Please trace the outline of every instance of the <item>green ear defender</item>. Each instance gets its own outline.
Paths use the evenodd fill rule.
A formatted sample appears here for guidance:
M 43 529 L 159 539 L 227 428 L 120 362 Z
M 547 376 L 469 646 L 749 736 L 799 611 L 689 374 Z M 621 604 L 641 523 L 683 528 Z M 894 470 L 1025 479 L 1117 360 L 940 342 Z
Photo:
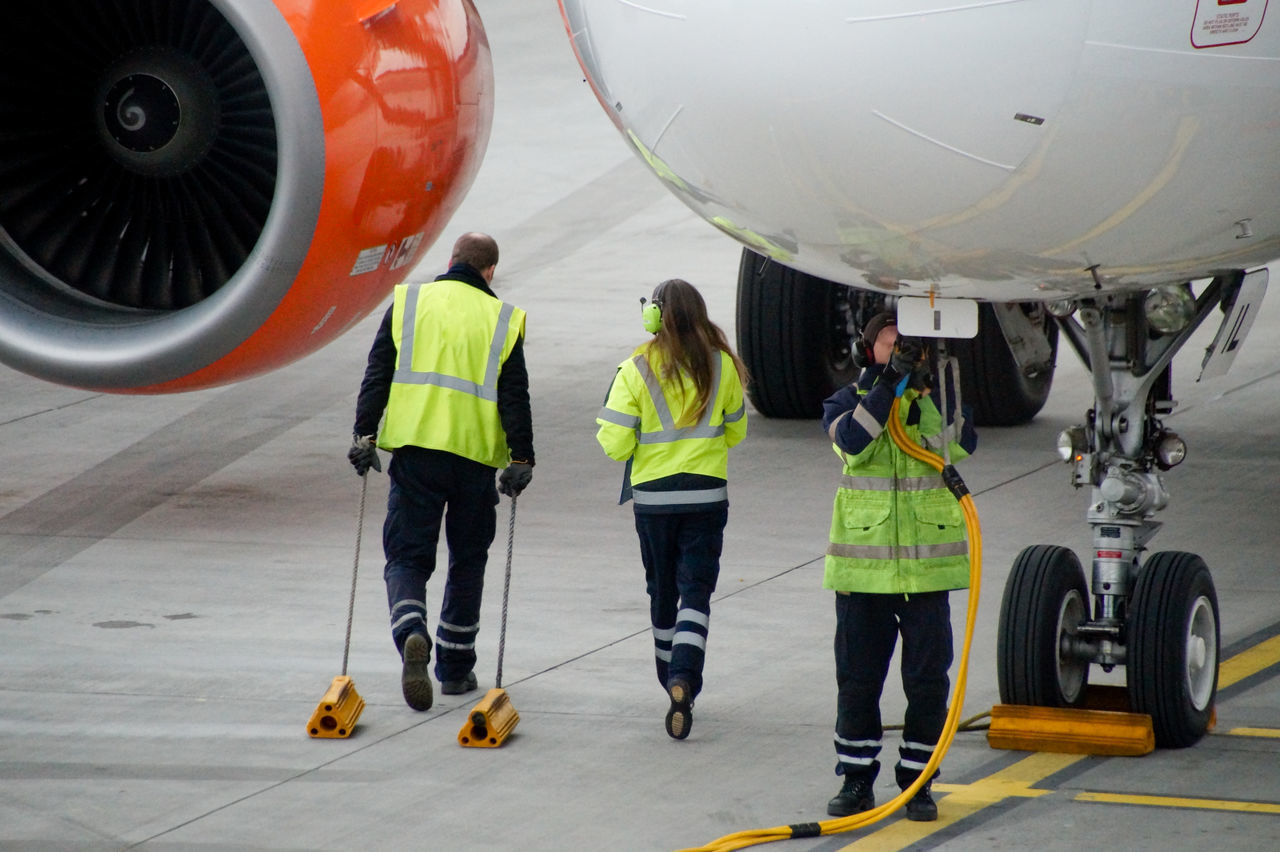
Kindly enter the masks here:
M 659 332 L 662 326 L 661 305 L 657 300 L 649 301 L 641 296 L 642 312 L 642 320 L 645 330 L 655 334 Z

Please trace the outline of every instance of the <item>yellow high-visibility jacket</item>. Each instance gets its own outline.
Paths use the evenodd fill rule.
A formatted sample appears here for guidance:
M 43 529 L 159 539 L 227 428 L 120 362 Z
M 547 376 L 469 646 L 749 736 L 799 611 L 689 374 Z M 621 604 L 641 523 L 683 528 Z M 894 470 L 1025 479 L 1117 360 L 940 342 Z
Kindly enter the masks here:
M 691 377 L 681 372 L 670 381 L 661 382 L 661 363 L 654 363 L 658 355 L 646 343 L 619 366 L 605 404 L 596 420 L 599 425 L 597 439 L 609 458 L 620 461 L 631 460 L 630 480 L 637 511 L 663 507 L 695 508 L 727 502 L 727 450 L 742 440 L 748 428 L 743 386 L 731 356 L 722 351 L 714 362 L 713 391 L 704 416 L 696 422 L 687 422 L 696 400 L 696 387 Z

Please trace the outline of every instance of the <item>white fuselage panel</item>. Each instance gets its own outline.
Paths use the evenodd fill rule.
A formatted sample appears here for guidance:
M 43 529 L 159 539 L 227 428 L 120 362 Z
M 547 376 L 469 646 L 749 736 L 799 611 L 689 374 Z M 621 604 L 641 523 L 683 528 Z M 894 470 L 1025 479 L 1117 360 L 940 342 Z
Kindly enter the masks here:
M 1094 266 L 1105 289 L 1137 288 L 1263 264 L 1280 255 L 1280 9 L 1265 19 L 1267 0 L 1097 0 L 560 0 L 575 48 L 600 101 L 633 147 L 686 205 L 741 242 L 813 275 L 860 286 L 1007 301 L 1054 298 L 1095 291 Z

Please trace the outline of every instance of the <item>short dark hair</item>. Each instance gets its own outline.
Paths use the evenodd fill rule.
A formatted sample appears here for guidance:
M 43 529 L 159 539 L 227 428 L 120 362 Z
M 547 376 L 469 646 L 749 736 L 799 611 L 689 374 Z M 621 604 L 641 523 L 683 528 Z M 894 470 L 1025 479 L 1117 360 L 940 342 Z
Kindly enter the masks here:
M 498 245 L 492 236 L 478 232 L 465 233 L 457 239 L 452 250 L 451 265 L 464 263 L 480 271 L 496 266 L 499 259 Z

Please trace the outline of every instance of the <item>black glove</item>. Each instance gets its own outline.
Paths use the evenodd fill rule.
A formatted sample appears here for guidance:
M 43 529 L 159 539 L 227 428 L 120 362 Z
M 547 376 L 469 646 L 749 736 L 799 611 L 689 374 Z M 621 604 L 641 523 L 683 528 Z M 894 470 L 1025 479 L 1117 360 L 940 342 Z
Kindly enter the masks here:
M 499 476 L 498 490 L 502 494 L 513 497 L 517 496 L 530 484 L 532 477 L 532 464 L 525 462 L 513 461 L 508 467 L 503 470 Z
M 374 436 L 370 435 L 366 436 L 353 435 L 352 445 L 348 452 L 347 457 L 359 476 L 365 476 L 370 468 L 380 472 L 382 471 L 381 463 L 378 455 Z
M 928 350 L 922 341 L 916 338 L 900 336 L 896 341 L 889 368 L 896 373 L 898 382 L 904 376 L 910 376 L 908 386 L 920 392 L 932 386 Z
M 896 341 L 891 355 L 890 364 L 899 377 L 913 372 L 924 360 L 924 347 L 918 339 L 910 337 L 899 336 Z

